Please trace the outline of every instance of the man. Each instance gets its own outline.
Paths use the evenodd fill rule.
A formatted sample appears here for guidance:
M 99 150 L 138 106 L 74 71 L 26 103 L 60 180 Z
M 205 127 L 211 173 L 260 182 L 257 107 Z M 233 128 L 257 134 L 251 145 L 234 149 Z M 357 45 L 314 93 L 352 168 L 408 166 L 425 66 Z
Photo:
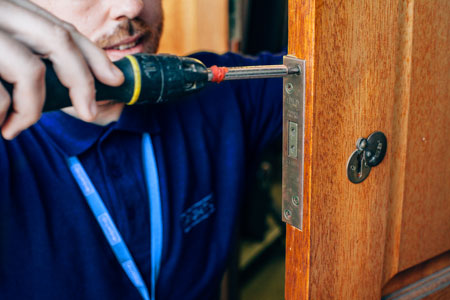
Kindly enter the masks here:
M 16 86 L 12 99 L 0 85 L 0 119 L 3 138 L 0 145 L 0 299 L 215 299 L 225 266 L 244 183 L 245 171 L 254 156 L 281 131 L 281 80 L 261 80 L 227 83 L 210 87 L 198 94 L 187 97 L 174 104 L 128 107 L 114 101 L 94 102 L 93 76 L 108 85 L 120 85 L 123 77 L 108 59 L 117 60 L 128 54 L 156 51 L 162 26 L 161 0 L 36 0 L 32 3 L 24 0 L 0 0 L 0 77 Z M 73 108 L 41 115 L 45 92 L 43 56 L 51 60 L 62 83 L 69 87 Z M 220 56 L 201 52 L 195 56 L 207 64 L 232 65 L 280 63 L 280 57 L 262 56 L 257 59 L 244 58 L 231 54 Z

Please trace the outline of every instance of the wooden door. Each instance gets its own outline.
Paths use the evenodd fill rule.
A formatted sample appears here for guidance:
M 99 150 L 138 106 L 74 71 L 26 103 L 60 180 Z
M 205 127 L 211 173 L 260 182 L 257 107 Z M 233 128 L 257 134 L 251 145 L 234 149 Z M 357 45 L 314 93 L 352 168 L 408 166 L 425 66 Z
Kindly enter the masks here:
M 289 6 L 289 53 L 306 60 L 305 146 L 303 232 L 287 225 L 286 274 L 285 299 L 382 299 L 402 299 L 436 290 L 429 299 L 450 299 L 450 153 L 448 149 L 450 142 L 450 1 L 446 0 L 340 0 L 291 0 Z M 374 131 L 383 131 L 388 138 L 388 149 L 384 162 L 372 169 L 368 178 L 360 184 L 352 184 L 346 177 L 346 163 L 359 137 L 366 137 Z M 409 285 L 403 292 L 405 298 L 396 298 L 392 293 Z

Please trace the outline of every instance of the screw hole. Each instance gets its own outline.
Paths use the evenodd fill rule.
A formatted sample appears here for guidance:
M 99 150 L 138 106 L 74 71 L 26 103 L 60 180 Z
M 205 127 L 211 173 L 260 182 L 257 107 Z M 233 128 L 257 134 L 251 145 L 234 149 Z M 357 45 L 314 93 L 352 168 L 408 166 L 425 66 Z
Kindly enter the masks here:
M 294 88 L 293 84 L 289 82 L 289 83 L 286 84 L 285 89 L 288 94 L 291 94 L 293 92 Z
M 287 209 L 286 209 L 284 213 L 284 215 L 286 219 L 290 219 L 292 215 L 291 211 Z

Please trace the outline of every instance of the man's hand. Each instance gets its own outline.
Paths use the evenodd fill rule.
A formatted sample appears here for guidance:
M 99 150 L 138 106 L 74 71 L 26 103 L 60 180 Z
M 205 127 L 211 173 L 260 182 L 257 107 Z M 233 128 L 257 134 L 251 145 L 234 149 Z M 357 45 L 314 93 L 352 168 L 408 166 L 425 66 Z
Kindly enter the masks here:
M 26 0 L 0 0 L 0 78 L 15 85 L 12 99 L 0 83 L 0 119 L 1 133 L 5 139 L 11 139 L 39 120 L 43 107 L 45 95 L 45 66 L 40 58 L 45 57 L 52 61 L 55 70 L 62 84 L 69 88 L 69 92 L 73 105 L 82 120 L 91 121 L 95 118 L 97 109 L 95 99 L 94 76 L 107 85 L 118 86 L 123 82 L 123 75 L 110 61 L 104 52 L 82 35 L 71 25 L 62 21 L 36 5 Z M 11 106 L 13 111 L 8 113 Z

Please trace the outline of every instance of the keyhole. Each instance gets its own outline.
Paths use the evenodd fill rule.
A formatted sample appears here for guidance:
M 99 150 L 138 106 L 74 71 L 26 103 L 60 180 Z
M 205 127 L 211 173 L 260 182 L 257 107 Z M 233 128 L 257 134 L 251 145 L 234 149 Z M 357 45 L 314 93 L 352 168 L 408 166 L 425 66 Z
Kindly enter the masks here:
M 363 151 L 361 151 L 358 155 L 358 161 L 356 170 L 357 172 L 357 176 L 358 178 L 362 178 L 363 176 L 363 170 L 365 162 L 365 156 Z

